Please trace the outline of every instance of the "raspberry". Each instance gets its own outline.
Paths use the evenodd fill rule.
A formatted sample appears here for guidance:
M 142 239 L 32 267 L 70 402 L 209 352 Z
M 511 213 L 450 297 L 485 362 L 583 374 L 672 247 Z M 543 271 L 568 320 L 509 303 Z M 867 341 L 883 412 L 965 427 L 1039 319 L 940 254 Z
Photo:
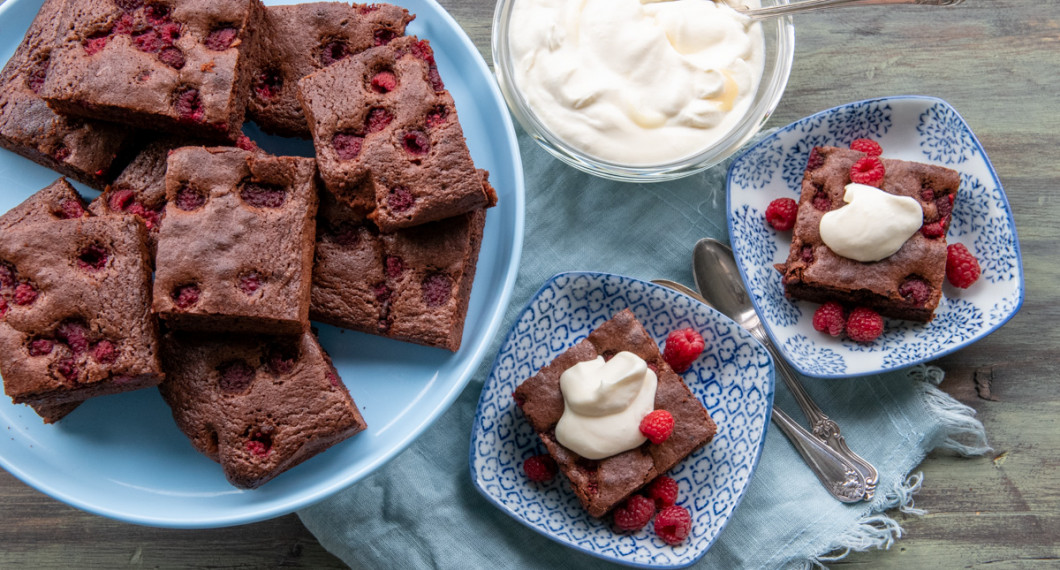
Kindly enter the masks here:
M 148 53 L 158 53 L 167 43 L 155 28 L 150 28 L 146 30 L 133 35 L 133 42 L 138 50 Z
M 675 372 L 682 373 L 688 370 L 705 348 L 705 342 L 699 333 L 690 328 L 672 331 L 667 337 L 663 354 L 663 358 Z
M 666 441 L 672 434 L 674 427 L 674 419 L 670 412 L 663 410 L 654 410 L 648 414 L 641 420 L 639 428 L 642 434 L 646 436 L 653 444 L 660 444 Z
M 832 209 L 831 198 L 822 188 L 818 188 L 812 199 L 812 203 L 815 208 L 816 209 L 823 212 L 827 212 Z
M 108 259 L 108 253 L 103 247 L 98 244 L 91 244 L 80 251 L 77 261 L 78 267 L 84 270 L 92 270 L 97 271 L 101 269 L 105 266 Z
M 849 338 L 857 342 L 870 342 L 876 339 L 883 331 L 884 325 L 882 317 L 873 310 L 865 307 L 857 307 L 851 311 L 847 323 L 846 333 Z
M 405 269 L 402 257 L 389 255 L 385 257 L 385 267 L 387 278 L 395 279 L 401 276 Z
M 261 428 L 252 433 L 246 443 L 246 449 L 254 455 L 261 457 L 267 456 L 271 449 L 272 442 L 271 435 L 271 429 L 267 428 Z
M 88 37 L 83 42 L 83 47 L 87 55 L 93 55 L 98 52 L 102 51 L 110 37 L 110 32 L 102 32 Z
M 334 135 L 332 141 L 332 146 L 340 160 L 351 160 L 359 155 L 363 142 L 363 137 L 352 133 L 341 132 Z
M 2 317 L 6 314 L 8 310 L 8 306 L 6 300 L 2 297 L 0 297 L 0 317 Z
M 76 361 L 71 357 L 67 356 L 59 360 L 56 364 L 58 372 L 67 380 L 72 384 L 76 384 L 79 373 Z
M 194 88 L 185 88 L 177 92 L 175 102 L 175 107 L 179 118 L 186 121 L 201 122 L 205 119 L 205 110 L 198 90 Z
M 60 212 L 59 217 L 62 219 L 73 219 L 81 217 L 85 215 L 85 211 L 82 205 L 78 200 L 70 199 L 63 199 L 60 204 Z
M 59 339 L 67 344 L 75 355 L 83 353 L 87 350 L 89 346 L 87 326 L 83 322 L 76 320 L 69 320 L 61 323 L 56 330 L 56 335 Z
M 943 236 L 945 232 L 943 225 L 943 220 L 939 220 L 931 223 L 926 223 L 921 227 L 920 231 L 923 236 L 930 239 L 933 238 L 939 238 Z
M 350 55 L 349 49 L 345 43 L 338 41 L 332 41 L 324 46 L 321 52 L 320 59 L 323 66 L 328 66 Z
M 556 463 L 552 457 L 546 454 L 541 454 L 528 458 L 523 465 L 523 469 L 528 479 L 537 482 L 543 482 L 551 480 L 557 473 L 558 469 Z
M 27 305 L 31 304 L 36 300 L 38 293 L 35 287 L 28 283 L 19 283 L 15 289 L 13 300 L 18 305 Z
M 31 342 L 28 348 L 28 352 L 30 356 L 43 356 L 51 353 L 54 345 L 53 341 L 46 339 L 36 339 Z M 0 298 L 0 303 L 2 303 L 2 298 Z
M 210 33 L 202 43 L 209 49 L 215 51 L 223 51 L 231 47 L 238 34 L 238 30 L 233 27 L 224 27 L 211 31 Z
M 124 211 L 130 207 L 135 197 L 135 192 L 130 189 L 124 189 L 113 193 L 110 197 L 109 202 L 109 206 L 111 210 L 117 212 Z
M 101 340 L 93 348 L 93 356 L 99 363 L 109 364 L 116 361 L 118 355 L 114 344 L 106 340 Z
M 850 149 L 862 152 L 869 156 L 879 157 L 882 153 L 882 149 L 879 144 L 872 140 L 864 138 L 859 138 L 851 142 Z
M 852 182 L 869 185 L 876 186 L 883 180 L 885 172 L 884 166 L 882 162 L 878 157 L 867 156 L 861 158 L 851 167 L 850 176 Z
M 251 272 L 240 277 L 239 289 L 246 295 L 251 295 L 259 289 L 261 285 L 261 276 L 256 272 Z
M 430 110 L 426 118 L 426 124 L 429 129 L 445 123 L 447 119 L 448 109 L 443 105 L 437 105 Z
M 975 282 L 980 275 L 980 266 L 973 254 L 962 243 L 954 243 L 947 246 L 946 275 L 951 284 L 959 288 L 967 288 Z
M 814 247 L 811 245 L 804 245 L 800 251 L 800 259 L 807 263 L 811 263 L 814 259 Z
M 178 48 L 171 46 L 163 48 L 159 53 L 158 58 L 160 61 L 173 68 L 178 70 L 183 68 L 185 64 L 185 57 L 182 51 Z
M 170 21 L 170 10 L 168 6 L 161 4 L 151 4 L 146 6 L 144 11 L 147 21 L 154 25 L 159 25 Z
M 395 90 L 397 83 L 397 79 L 395 74 L 389 70 L 384 70 L 375 74 L 371 79 L 370 83 L 372 90 L 378 93 L 385 93 Z
M 441 273 L 432 273 L 425 277 L 422 283 L 422 289 L 423 299 L 426 305 L 431 308 L 441 306 L 448 302 L 451 296 L 452 284 L 452 280 L 448 275 Z
M 430 143 L 426 134 L 419 131 L 409 131 L 402 137 L 402 146 L 409 155 L 418 156 L 426 155 L 430 149 Z
M 236 147 L 249 152 L 252 152 L 260 150 L 257 144 L 251 139 L 245 135 L 240 135 L 236 142 Z
M 655 533 L 665 542 L 671 545 L 675 545 L 681 542 L 687 538 L 691 529 L 691 517 L 689 511 L 682 506 L 672 505 L 660 511 L 656 517 L 654 525 Z
M 811 151 L 808 157 L 806 169 L 810 171 L 815 170 L 823 165 L 825 161 L 825 157 L 820 153 L 818 147 L 814 147 Z
M 394 212 L 401 212 L 410 209 L 415 201 L 415 197 L 411 194 L 409 190 L 404 187 L 399 186 L 392 189 L 389 193 L 387 199 L 387 204 L 389 209 Z
M 922 305 L 928 300 L 931 295 L 931 289 L 929 284 L 920 277 L 910 276 L 899 286 L 898 293 L 908 301 L 916 305 Z
M 326 378 L 332 386 L 336 388 L 340 386 L 340 381 L 338 375 L 333 371 L 328 371 L 325 375 Z
M 655 503 L 650 499 L 641 495 L 632 495 L 622 504 L 614 510 L 613 517 L 615 525 L 619 530 L 628 531 L 635 531 L 644 527 L 655 513 Z
M 244 184 L 240 191 L 240 198 L 251 206 L 265 208 L 278 208 L 284 205 L 286 198 L 286 192 L 284 188 L 277 185 L 249 182 Z
M 440 92 L 444 90 L 444 85 L 437 68 L 433 62 L 430 64 L 428 76 L 433 88 L 436 92 Z
M 179 189 L 175 198 L 174 205 L 179 209 L 186 211 L 193 211 L 203 206 L 206 200 L 205 195 L 189 184 L 185 184 Z
M 283 83 L 283 78 L 279 70 L 275 69 L 268 69 L 260 74 L 257 78 L 254 89 L 258 97 L 262 99 L 270 99 L 279 94 L 282 89 Z
M 124 13 L 120 19 L 116 24 L 114 28 L 114 35 L 126 35 L 131 34 L 135 23 L 133 15 L 129 13 Z
M 365 129 L 367 133 L 373 133 L 383 130 L 394 118 L 393 114 L 388 110 L 381 108 L 373 108 L 369 113 L 366 122 Z
M 397 33 L 393 31 L 385 29 L 381 29 L 374 32 L 374 46 L 380 46 L 385 45 L 397 37 Z
M 269 351 L 267 359 L 267 367 L 270 372 L 275 375 L 282 375 L 289 374 L 293 369 L 298 356 L 297 349 L 291 346 L 273 346 Z
M 13 268 L 4 263 L 0 263 L 0 288 L 6 288 L 13 287 L 15 283 L 15 274 Z
M 779 198 L 772 201 L 765 210 L 765 217 L 768 223 L 777 231 L 788 231 L 792 229 L 796 221 L 798 210 L 798 204 L 791 198 Z
M 254 378 L 254 370 L 245 362 L 241 360 L 234 360 L 225 362 L 218 366 L 217 370 L 219 374 L 219 386 L 223 391 L 231 393 L 237 393 L 245 391 L 250 385 Z
M 846 325 L 845 312 L 841 305 L 833 300 L 820 306 L 815 312 L 812 320 L 814 329 L 820 332 L 826 332 L 834 337 L 840 336 L 843 332 Z
M 190 284 L 180 286 L 174 289 L 171 296 L 176 306 L 181 309 L 186 309 L 198 302 L 200 294 L 198 286 L 194 284 Z
M 677 501 L 679 489 L 678 483 L 672 478 L 664 475 L 658 477 L 650 483 L 647 489 L 647 496 L 655 501 L 656 508 L 661 509 L 674 505 Z
M 34 93 L 39 93 L 45 81 L 50 63 L 50 59 L 46 59 L 35 61 L 33 67 L 28 72 L 25 79 L 27 87 Z

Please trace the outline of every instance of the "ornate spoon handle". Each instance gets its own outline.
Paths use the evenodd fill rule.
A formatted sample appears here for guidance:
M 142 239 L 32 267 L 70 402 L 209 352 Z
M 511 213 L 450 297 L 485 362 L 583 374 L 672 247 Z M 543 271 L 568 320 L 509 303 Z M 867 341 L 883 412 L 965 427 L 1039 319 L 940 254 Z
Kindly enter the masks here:
M 959 4 L 965 0 L 804 0 L 791 3 L 767 7 L 738 9 L 752 19 L 755 20 L 817 10 L 826 8 L 850 5 L 874 5 L 911 4 L 941 6 L 950 6 Z
M 865 490 L 865 481 L 850 461 L 810 433 L 781 410 L 774 406 L 772 419 L 784 432 L 825 488 L 840 501 L 846 503 L 858 502 L 864 498 Z

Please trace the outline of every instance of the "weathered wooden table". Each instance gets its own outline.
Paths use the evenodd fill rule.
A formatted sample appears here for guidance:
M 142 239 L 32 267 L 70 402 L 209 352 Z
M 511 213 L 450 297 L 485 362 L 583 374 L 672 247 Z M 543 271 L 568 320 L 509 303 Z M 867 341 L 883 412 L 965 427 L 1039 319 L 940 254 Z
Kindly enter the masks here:
M 915 504 L 929 512 L 924 517 L 897 516 L 906 532 L 891 550 L 855 553 L 836 566 L 857 564 L 899 568 L 966 567 L 1001 562 L 1007 567 L 1037 564 L 1060 564 L 1060 287 L 1060 3 L 1054 0 L 969 0 L 958 7 L 942 9 L 911 6 L 852 8 L 801 17 L 796 21 L 797 49 L 788 89 L 770 123 L 777 126 L 837 104 L 881 95 L 920 94 L 940 97 L 951 103 L 974 129 L 997 170 L 1015 214 L 1025 270 L 1026 300 L 1018 316 L 986 340 L 936 362 L 948 372 L 942 388 L 978 411 L 996 451 L 988 457 L 968 459 L 936 453 L 923 462 L 924 484 Z M 85 513 L 46 497 L 0 470 L 0 568 L 85 567 L 343 567 L 342 562 L 327 553 L 294 515 L 246 526 L 213 530 L 166 530 L 130 525 Z M 442 0 L 490 62 L 489 40 L 494 0 Z

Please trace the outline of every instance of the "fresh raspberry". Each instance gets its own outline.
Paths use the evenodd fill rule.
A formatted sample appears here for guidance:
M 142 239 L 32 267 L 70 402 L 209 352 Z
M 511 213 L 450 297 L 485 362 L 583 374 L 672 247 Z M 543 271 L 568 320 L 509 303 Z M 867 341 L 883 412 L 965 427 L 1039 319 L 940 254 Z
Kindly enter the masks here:
M 363 142 L 363 137 L 353 133 L 340 132 L 335 134 L 332 139 L 332 146 L 340 160 L 351 160 L 357 157 L 361 150 Z
M 394 212 L 401 212 L 407 210 L 413 206 L 415 198 L 407 188 L 399 186 L 390 190 L 387 199 L 387 205 L 390 210 Z
M 418 156 L 426 155 L 430 149 L 430 141 L 425 133 L 418 131 L 410 131 L 405 133 L 402 139 L 402 146 L 409 155 Z
M 672 434 L 674 427 L 674 418 L 668 411 L 659 409 L 653 411 L 648 414 L 641 420 L 639 428 L 641 433 L 649 439 L 653 444 L 660 444 L 666 441 Z
M 397 79 L 395 74 L 390 70 L 384 70 L 375 74 L 371 79 L 370 83 L 372 90 L 378 93 L 386 93 L 394 90 L 397 85 Z
M 169 46 L 164 48 L 159 52 L 158 57 L 159 60 L 170 67 L 178 70 L 183 68 L 185 64 L 185 57 L 183 53 L 179 48 L 173 46 Z
M 812 320 L 814 329 L 820 332 L 826 332 L 834 337 L 840 336 L 843 332 L 846 325 L 845 311 L 839 303 L 831 301 L 820 306 L 815 312 Z
M 690 327 L 673 331 L 669 334 L 665 342 L 663 358 L 675 372 L 682 373 L 688 370 L 705 348 L 705 343 L 701 335 Z
M 908 301 L 916 305 L 922 305 L 927 302 L 931 295 L 931 286 L 923 279 L 916 276 L 910 276 L 899 286 L 898 293 Z
M 670 477 L 663 475 L 658 477 L 650 483 L 647 489 L 647 496 L 655 501 L 655 508 L 662 509 L 674 505 L 677 500 L 679 492 L 679 487 L 677 481 Z
M 348 47 L 345 43 L 338 41 L 332 41 L 324 46 L 321 52 L 320 59 L 323 66 L 328 66 L 349 56 L 350 52 Z
M 437 105 L 428 112 L 426 119 L 426 124 L 429 129 L 443 124 L 446 122 L 448 114 L 448 108 L 443 105 Z
M 53 341 L 46 339 L 36 339 L 31 342 L 28 348 L 28 352 L 30 356 L 42 356 L 50 354 L 54 346 Z M 0 298 L 0 302 L 2 302 L 2 298 Z
M 951 284 L 959 288 L 966 288 L 972 285 L 980 275 L 980 266 L 974 255 L 962 243 L 954 243 L 947 246 L 946 275 Z
M 425 277 L 421 285 L 422 291 L 423 299 L 428 308 L 432 308 L 441 306 L 448 302 L 451 296 L 452 284 L 452 279 L 447 275 L 443 273 L 432 273 Z
M 16 305 L 27 305 L 31 304 L 36 300 L 38 293 L 35 287 L 28 283 L 21 283 L 16 286 L 13 298 Z
M 250 272 L 240 277 L 239 289 L 246 295 L 250 295 L 256 292 L 261 286 L 261 276 L 256 272 Z
M 79 218 L 85 215 L 85 211 L 80 201 L 73 199 L 63 199 L 60 204 L 60 210 L 59 217 L 62 219 L 72 219 Z
M 97 271 L 105 267 L 109 256 L 107 251 L 100 244 L 90 244 L 80 251 L 77 261 L 78 267 L 83 270 L 88 270 Z
M 634 495 L 631 496 L 613 511 L 613 517 L 615 525 L 619 530 L 626 531 L 635 531 L 644 527 L 655 513 L 655 503 L 650 499 L 641 495 Z
M 254 378 L 254 370 L 245 362 L 241 360 L 234 360 L 225 362 L 218 366 L 217 370 L 219 374 L 219 385 L 223 392 L 236 393 L 245 391 L 250 385 Z
M 240 191 L 240 196 L 244 202 L 254 207 L 267 208 L 278 208 L 284 205 L 286 198 L 286 190 L 282 187 L 277 185 L 249 182 L 244 184 Z
M 853 150 L 862 152 L 869 156 L 878 157 L 882 155 L 882 148 L 878 143 L 870 139 L 860 138 L 851 142 L 850 147 Z
M 883 180 L 885 172 L 884 165 L 878 157 L 866 156 L 859 159 L 850 169 L 850 177 L 852 182 L 874 186 L 876 186 Z
M 185 309 L 190 307 L 198 302 L 200 294 L 200 290 L 196 284 L 188 284 L 177 287 L 172 291 L 171 296 L 176 306 L 181 309 Z
M 210 32 L 203 43 L 208 49 L 215 51 L 223 51 L 231 47 L 238 34 L 238 30 L 233 27 L 223 27 Z
M 201 207 L 205 204 L 206 198 L 204 194 L 189 184 L 184 184 L 179 189 L 175 198 L 174 205 L 179 209 L 186 211 L 192 211 Z
M 681 506 L 674 505 L 664 508 L 657 514 L 654 525 L 655 533 L 665 542 L 671 545 L 675 545 L 685 540 L 690 533 L 692 521 L 689 511 Z
M 557 464 L 553 458 L 547 454 L 542 454 L 533 456 L 524 461 L 523 469 L 528 479 L 537 482 L 543 482 L 551 480 L 557 474 L 558 470 Z
M 116 348 L 113 343 L 107 340 L 100 340 L 93 348 L 92 354 L 96 361 L 106 364 L 110 364 L 116 361 L 118 354 Z
M 791 198 L 779 198 L 772 201 L 765 210 L 765 217 L 768 223 L 777 231 L 788 231 L 792 229 L 795 224 L 798 212 L 798 204 Z
M 883 332 L 884 324 L 882 317 L 873 310 L 865 307 L 857 307 L 851 311 L 847 323 L 846 333 L 849 338 L 857 342 L 870 342 L 874 340 Z
M 385 29 L 379 29 L 374 32 L 374 46 L 380 46 L 385 45 L 397 37 L 397 33 L 393 31 Z
M 367 116 L 365 128 L 366 133 L 371 133 L 378 132 L 386 128 L 393 119 L 394 117 L 390 111 L 382 108 L 373 108 Z

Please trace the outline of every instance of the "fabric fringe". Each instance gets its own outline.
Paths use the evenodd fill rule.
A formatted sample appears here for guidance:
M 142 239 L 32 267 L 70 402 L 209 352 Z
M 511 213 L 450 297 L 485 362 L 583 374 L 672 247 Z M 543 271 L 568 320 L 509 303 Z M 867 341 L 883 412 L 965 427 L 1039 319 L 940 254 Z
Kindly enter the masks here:
M 822 554 L 796 564 L 791 567 L 808 570 L 812 568 L 826 568 L 825 563 L 841 560 L 854 551 L 865 551 L 871 548 L 888 549 L 902 536 L 903 530 L 899 523 L 883 512 L 895 508 L 908 515 L 923 516 L 928 511 L 915 507 L 914 494 L 920 490 L 923 480 L 922 471 L 908 476 L 903 482 L 893 487 L 881 498 L 877 498 L 874 508 L 877 512 L 865 515 L 851 528 L 837 538 Z M 975 418 L 975 410 L 958 402 L 937 387 L 944 377 L 944 372 L 939 367 L 920 365 L 910 369 L 909 373 L 929 412 L 939 418 L 942 427 L 938 436 L 939 441 L 927 446 L 928 450 L 938 447 L 954 451 L 965 456 L 982 455 L 990 451 L 983 424 Z

